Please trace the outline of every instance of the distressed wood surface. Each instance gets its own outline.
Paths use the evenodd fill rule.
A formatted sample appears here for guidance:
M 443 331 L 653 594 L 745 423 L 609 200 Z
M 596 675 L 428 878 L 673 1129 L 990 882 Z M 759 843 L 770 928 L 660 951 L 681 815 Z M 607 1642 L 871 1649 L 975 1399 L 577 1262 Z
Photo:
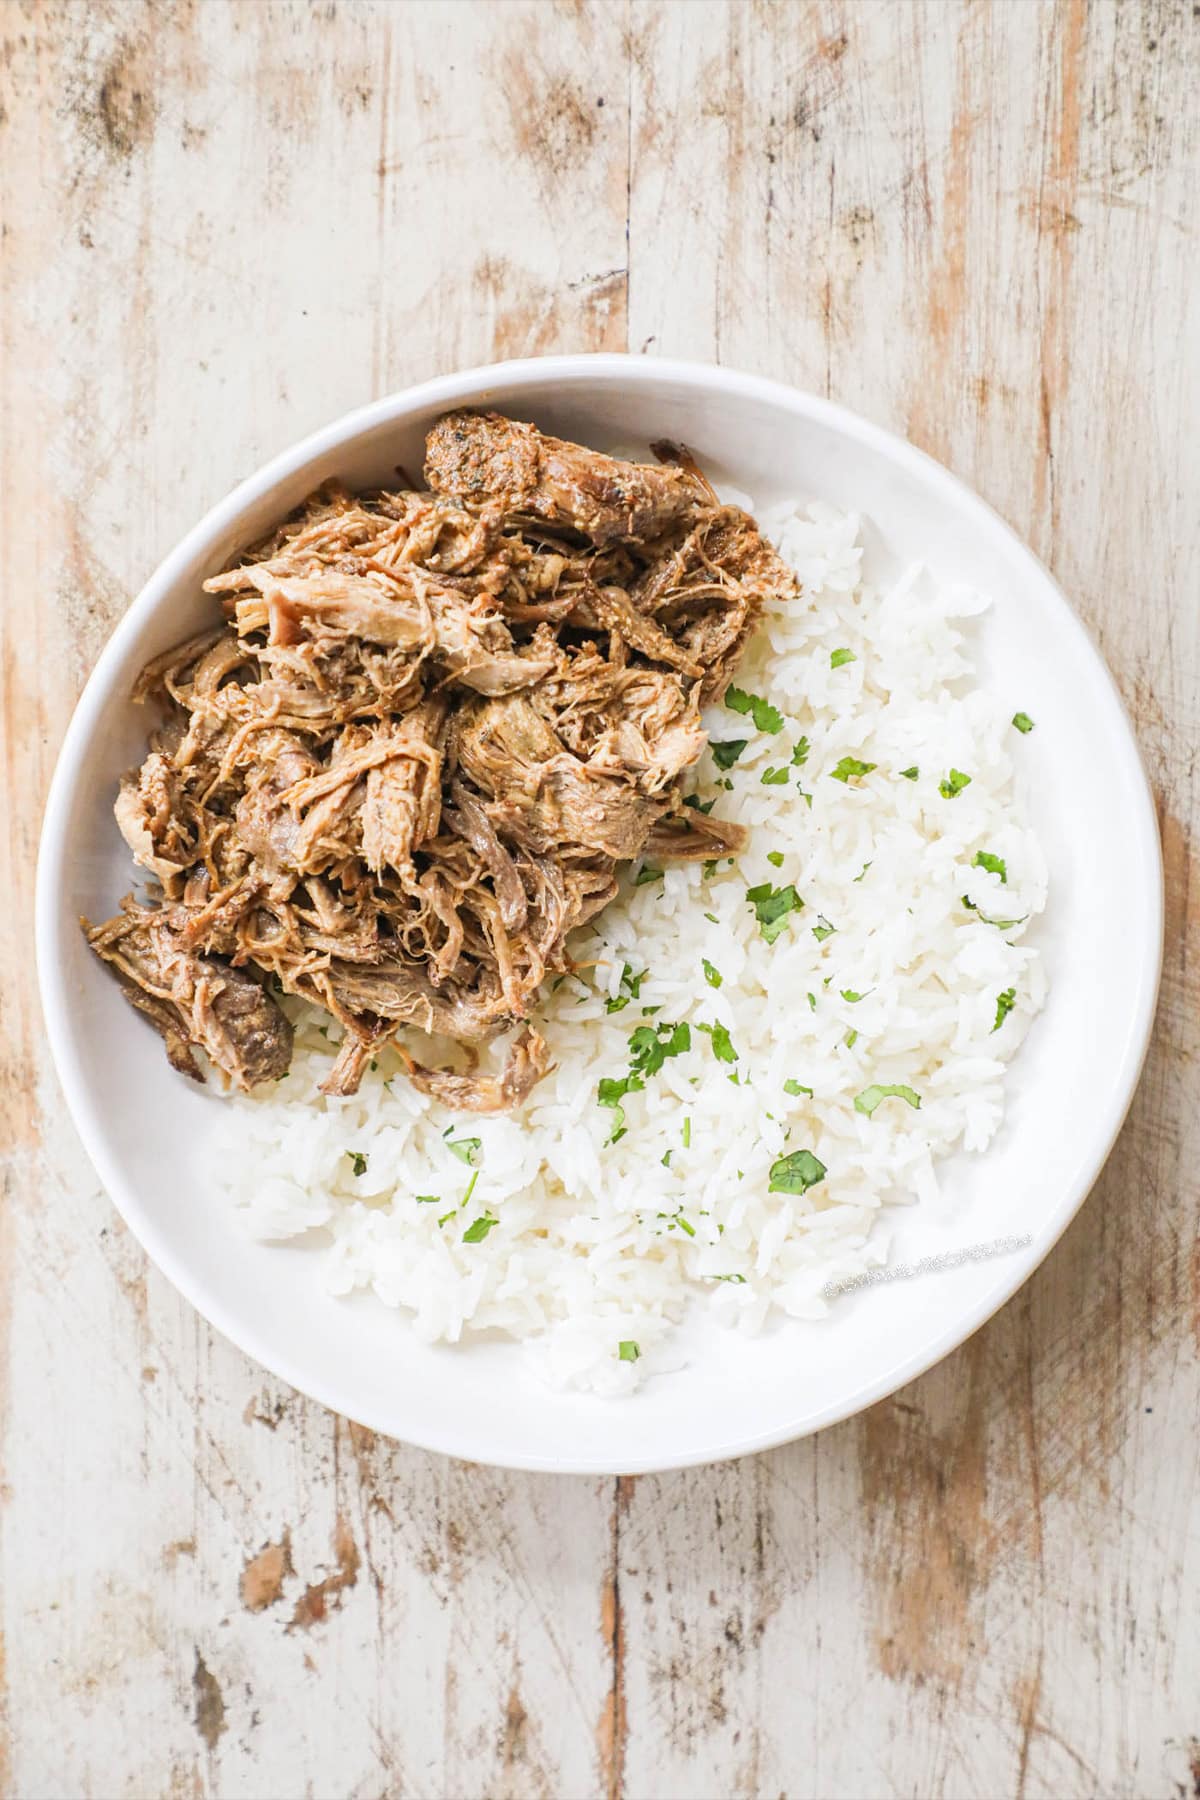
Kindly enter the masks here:
M 0 4 L 0 645 L 3 651 L 3 1211 L 0 1215 L 0 1794 L 18 1796 L 840 1797 L 1200 1795 L 1200 1438 L 1200 863 L 1200 522 L 1192 442 L 1200 408 L 1197 210 L 1200 30 L 1191 0 L 770 3 L 700 0 L 412 4 Z M 188 524 L 265 456 L 351 405 L 438 371 L 506 355 L 624 347 L 724 361 L 831 394 L 918 441 L 974 484 L 1047 559 L 1099 637 L 1137 725 L 1160 808 L 1169 889 L 1165 981 L 1155 1041 L 1130 1121 L 1086 1210 L 1022 1295 L 951 1359 L 886 1403 L 818 1438 L 719 1469 L 616 1482 L 512 1476 L 455 1464 L 372 1437 L 262 1375 L 178 1301 L 115 1218 L 72 1134 L 45 1050 L 31 962 L 31 887 L 43 792 L 76 692 L 126 601 Z

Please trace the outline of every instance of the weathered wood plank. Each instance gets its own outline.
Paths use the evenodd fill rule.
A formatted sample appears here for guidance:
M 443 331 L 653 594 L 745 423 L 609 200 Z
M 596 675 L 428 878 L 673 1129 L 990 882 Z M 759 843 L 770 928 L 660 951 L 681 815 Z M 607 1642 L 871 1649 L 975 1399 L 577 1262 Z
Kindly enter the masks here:
M 1188 1793 L 1200 1770 L 1195 1503 L 1200 1292 L 1198 1154 L 1200 612 L 1192 579 L 1200 528 L 1184 437 L 1200 403 L 1195 298 L 1198 31 L 1186 4 L 850 4 L 704 0 L 420 5 L 9 5 L 0 16 L 0 560 L 6 775 L 3 1086 L 6 1201 L 0 1224 L 1 1793 L 37 1795 L 1059 1795 Z M 1162 807 L 1170 912 L 1163 1008 L 1145 1082 L 1117 1151 L 1087 1210 L 1025 1294 L 946 1365 L 858 1422 L 733 1468 L 614 1484 L 509 1478 L 373 1440 L 264 1377 L 194 1318 L 119 1227 L 66 1126 L 42 1045 L 28 952 L 32 863 L 41 797 L 73 697 L 128 595 L 200 510 L 269 452 L 370 394 L 490 356 L 624 346 L 713 357 L 825 390 L 914 437 L 973 482 L 1047 557 L 1100 637 L 1136 718 Z

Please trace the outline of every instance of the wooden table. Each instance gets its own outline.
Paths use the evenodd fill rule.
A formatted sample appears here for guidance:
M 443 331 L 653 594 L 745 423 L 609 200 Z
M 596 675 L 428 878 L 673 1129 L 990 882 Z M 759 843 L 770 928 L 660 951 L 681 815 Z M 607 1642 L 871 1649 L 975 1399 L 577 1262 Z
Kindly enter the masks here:
M 0 1249 L 3 1618 L 0 1793 L 17 1796 L 790 1796 L 1182 1796 L 1200 1794 L 1197 1459 L 1200 1394 L 1200 976 L 1197 229 L 1198 27 L 1191 0 L 790 3 L 628 0 L 422 4 L 29 4 L 0 4 L 0 352 L 3 356 L 0 529 L 3 604 L 5 1201 Z M 1138 727 L 1160 806 L 1170 907 L 1163 1001 L 1145 1080 L 1107 1172 L 1075 1226 L 1019 1298 L 936 1372 L 821 1438 L 715 1470 L 623 1481 L 520 1477 L 459 1465 L 373 1437 L 266 1377 L 207 1328 L 154 1270 L 117 1220 L 74 1139 L 46 1053 L 31 961 L 31 890 L 42 797 L 75 695 L 127 600 L 187 525 L 260 460 L 350 406 L 435 372 L 514 354 L 624 348 L 727 362 L 828 393 L 914 439 L 974 484 L 1047 559 L 1098 636 Z

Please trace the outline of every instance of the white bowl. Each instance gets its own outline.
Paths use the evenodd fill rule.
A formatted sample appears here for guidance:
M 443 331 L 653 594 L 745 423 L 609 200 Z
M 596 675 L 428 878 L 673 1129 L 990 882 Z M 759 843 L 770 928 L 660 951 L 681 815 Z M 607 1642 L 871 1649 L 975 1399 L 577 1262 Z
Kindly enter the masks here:
M 441 378 L 356 411 L 272 461 L 217 505 L 165 560 L 119 624 L 82 696 L 61 752 L 44 822 L 37 894 L 38 960 L 49 1037 L 72 1117 L 103 1182 L 149 1255 L 209 1321 L 268 1368 L 337 1411 L 392 1436 L 468 1459 L 507 1466 L 581 1472 L 639 1472 L 732 1457 L 817 1430 L 885 1396 L 956 1347 L 1026 1280 L 1079 1208 L 1109 1152 L 1136 1085 L 1154 1013 L 1161 957 L 1163 881 L 1154 810 L 1129 723 L 1099 653 L 1048 572 L 984 503 L 917 449 L 825 400 L 728 370 L 620 356 L 576 356 L 505 364 Z M 227 1203 L 207 1188 L 189 1147 L 205 1140 L 221 1102 L 171 1072 L 158 1042 L 84 944 L 77 919 L 106 917 L 131 884 L 131 865 L 110 811 L 118 775 L 142 756 L 148 719 L 127 697 L 140 666 L 212 616 L 199 583 L 332 475 L 358 487 L 389 480 L 396 464 L 419 469 L 424 431 L 444 409 L 466 403 L 495 405 L 566 436 L 603 446 L 665 436 L 689 443 L 705 467 L 766 503 L 790 495 L 821 498 L 866 515 L 868 554 L 924 559 L 939 577 L 969 581 L 995 598 L 979 634 L 983 676 L 1037 721 L 1018 753 L 1032 774 L 1032 812 L 1051 866 L 1050 908 L 1037 933 L 1050 977 L 1051 997 L 1011 1070 L 1007 1123 L 986 1156 L 955 1159 L 947 1181 L 952 1207 L 903 1213 L 896 1254 L 903 1260 L 1016 1235 L 1030 1240 L 1020 1252 L 844 1297 L 822 1323 L 784 1325 L 747 1340 L 696 1319 L 685 1333 L 688 1366 L 619 1402 L 543 1390 L 513 1344 L 423 1347 L 398 1315 L 369 1300 L 339 1301 L 324 1293 L 320 1258 L 301 1248 L 262 1247 L 243 1237 Z

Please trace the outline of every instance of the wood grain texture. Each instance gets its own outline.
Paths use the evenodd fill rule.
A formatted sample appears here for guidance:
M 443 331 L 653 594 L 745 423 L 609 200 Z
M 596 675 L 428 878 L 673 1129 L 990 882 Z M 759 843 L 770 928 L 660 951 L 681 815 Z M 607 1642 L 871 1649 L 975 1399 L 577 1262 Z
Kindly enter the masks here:
M 1188 1 L 615 0 L 428 4 L 8 3 L 0 9 L 0 654 L 7 805 L 0 833 L 4 1196 L 0 1225 L 0 1795 L 41 1796 L 819 1797 L 1188 1796 L 1200 1792 L 1200 1537 L 1196 1419 L 1200 1396 L 1200 524 L 1191 441 L 1200 407 L 1197 229 L 1200 25 Z M 503 355 L 624 347 L 720 360 L 829 393 L 920 442 L 971 482 L 1046 558 L 1099 638 L 1135 720 L 1160 806 L 1169 908 L 1163 1000 L 1146 1076 L 1113 1158 L 1083 1214 L 1023 1294 L 947 1363 L 866 1415 L 807 1442 L 723 1468 L 613 1483 L 495 1474 L 377 1440 L 266 1378 L 178 1301 L 114 1216 L 69 1129 L 42 1038 L 30 949 L 35 840 L 53 757 L 80 685 L 127 598 L 199 512 L 267 455 L 346 407 L 434 372 Z

